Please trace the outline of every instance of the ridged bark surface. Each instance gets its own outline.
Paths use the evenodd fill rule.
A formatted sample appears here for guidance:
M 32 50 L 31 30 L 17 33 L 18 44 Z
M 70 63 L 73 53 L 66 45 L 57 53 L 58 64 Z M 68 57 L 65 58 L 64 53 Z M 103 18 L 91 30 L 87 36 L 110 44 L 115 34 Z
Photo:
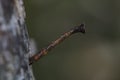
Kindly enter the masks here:
M 31 69 L 29 65 L 28 59 L 29 47 L 29 41 L 28 36 L 27 29 L 25 25 L 25 13 L 24 9 L 23 2 L 22 0 L 0 0 L 0 80 L 34 80 Z

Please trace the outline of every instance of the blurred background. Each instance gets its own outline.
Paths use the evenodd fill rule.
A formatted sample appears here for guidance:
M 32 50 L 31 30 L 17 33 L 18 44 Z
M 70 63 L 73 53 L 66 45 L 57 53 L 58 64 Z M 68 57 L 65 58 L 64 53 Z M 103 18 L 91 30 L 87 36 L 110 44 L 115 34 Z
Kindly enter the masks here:
M 33 64 L 33 69 L 36 80 L 120 80 L 120 0 L 24 0 L 24 2 L 26 9 L 26 14 L 27 16 L 26 21 L 29 34 L 30 38 L 34 39 L 36 43 L 37 47 L 37 51 L 44 47 L 46 47 L 49 43 L 57 38 L 63 33 L 67 31 L 73 27 L 82 23 L 86 23 L 86 33 L 85 35 L 81 34 L 76 34 L 72 36 L 59 45 L 46 56 L 42 58 L 37 62 Z

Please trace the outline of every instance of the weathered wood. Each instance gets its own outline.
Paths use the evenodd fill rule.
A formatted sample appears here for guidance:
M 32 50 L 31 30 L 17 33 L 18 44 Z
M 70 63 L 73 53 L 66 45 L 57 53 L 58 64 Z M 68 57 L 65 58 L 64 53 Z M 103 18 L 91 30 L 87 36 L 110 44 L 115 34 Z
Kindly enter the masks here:
M 29 65 L 28 58 L 28 56 L 26 56 L 29 52 L 29 42 L 27 30 L 25 24 L 25 13 L 23 5 L 23 1 L 21 0 L 0 0 L 0 80 L 31 80 L 35 79 L 33 78 L 31 69 Z

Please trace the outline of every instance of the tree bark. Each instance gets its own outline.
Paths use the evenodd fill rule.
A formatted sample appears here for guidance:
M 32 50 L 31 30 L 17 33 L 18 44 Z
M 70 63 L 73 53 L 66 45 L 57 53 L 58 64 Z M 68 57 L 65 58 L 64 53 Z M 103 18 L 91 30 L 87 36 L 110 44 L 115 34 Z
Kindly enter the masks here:
M 29 52 L 29 42 L 27 30 L 25 24 L 25 13 L 23 5 L 23 1 L 21 0 L 0 0 L 0 80 L 34 80 L 34 78 L 32 74 L 31 67 L 29 65 L 28 56 L 27 56 Z

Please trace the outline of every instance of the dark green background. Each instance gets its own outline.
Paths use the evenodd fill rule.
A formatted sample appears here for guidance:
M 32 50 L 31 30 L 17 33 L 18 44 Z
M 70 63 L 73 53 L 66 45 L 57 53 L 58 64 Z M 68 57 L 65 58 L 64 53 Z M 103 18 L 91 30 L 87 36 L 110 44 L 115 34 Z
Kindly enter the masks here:
M 34 64 L 33 65 L 33 69 L 36 80 L 120 80 L 120 27 L 120 0 L 24 0 L 24 2 L 26 9 L 26 20 L 27 26 L 29 33 L 30 38 L 34 39 L 37 45 L 37 49 L 39 50 L 44 47 L 46 47 L 49 43 L 57 38 L 62 33 L 66 31 L 67 31 L 74 26 L 83 23 L 87 24 L 86 25 L 86 33 L 85 35 L 81 34 L 76 34 L 63 42 L 63 43 L 58 46 L 53 50 L 46 56 L 39 61 Z

